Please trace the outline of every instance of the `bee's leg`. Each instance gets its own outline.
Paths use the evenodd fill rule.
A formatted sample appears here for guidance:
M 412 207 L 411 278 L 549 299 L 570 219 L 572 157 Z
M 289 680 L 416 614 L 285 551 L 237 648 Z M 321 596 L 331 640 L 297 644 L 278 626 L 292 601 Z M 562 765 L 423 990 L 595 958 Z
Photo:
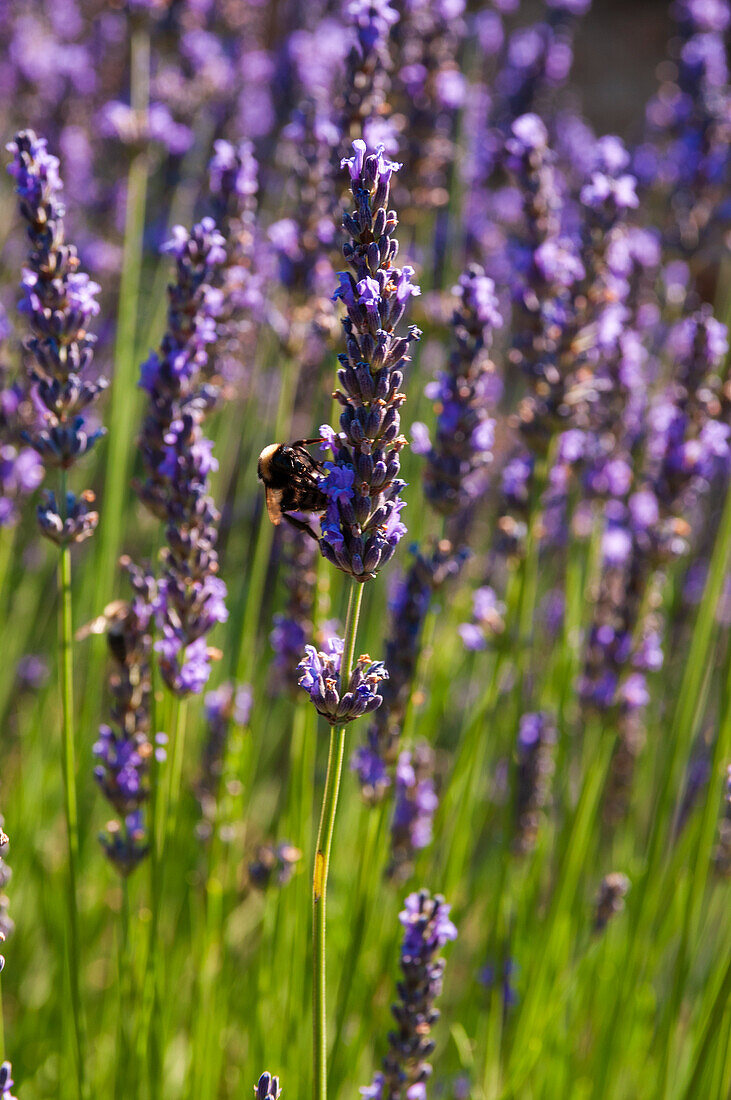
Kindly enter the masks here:
M 309 535 L 316 541 L 319 542 L 319 536 L 315 533 L 310 525 L 305 521 L 292 516 L 285 512 L 282 513 L 283 518 L 289 522 L 293 526 Z

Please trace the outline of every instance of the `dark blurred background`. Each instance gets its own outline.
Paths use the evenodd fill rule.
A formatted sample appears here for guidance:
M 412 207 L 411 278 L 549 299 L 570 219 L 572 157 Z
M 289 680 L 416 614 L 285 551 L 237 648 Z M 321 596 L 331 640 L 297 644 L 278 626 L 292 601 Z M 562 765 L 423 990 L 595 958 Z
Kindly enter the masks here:
M 585 113 L 597 132 L 615 132 L 626 138 L 638 137 L 642 125 L 645 102 L 656 89 L 656 69 L 666 56 L 668 39 L 673 31 L 670 16 L 670 0 L 593 0 L 592 7 L 581 23 L 575 42 L 573 73 L 573 83 L 581 89 Z

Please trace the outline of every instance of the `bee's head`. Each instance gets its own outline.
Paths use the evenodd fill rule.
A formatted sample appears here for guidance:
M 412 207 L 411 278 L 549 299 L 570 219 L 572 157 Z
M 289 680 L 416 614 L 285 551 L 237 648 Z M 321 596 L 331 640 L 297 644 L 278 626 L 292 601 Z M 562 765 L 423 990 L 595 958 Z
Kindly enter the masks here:
M 266 484 L 271 478 L 276 460 L 284 449 L 284 444 L 271 444 L 263 449 L 259 457 L 257 468 L 258 478 Z

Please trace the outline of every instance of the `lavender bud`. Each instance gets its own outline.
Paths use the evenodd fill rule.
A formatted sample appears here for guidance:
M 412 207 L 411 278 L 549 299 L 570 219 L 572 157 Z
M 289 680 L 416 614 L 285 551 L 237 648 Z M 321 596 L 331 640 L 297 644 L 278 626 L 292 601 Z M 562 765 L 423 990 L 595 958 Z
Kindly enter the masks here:
M 240 383 L 245 369 L 242 364 L 251 358 L 258 326 L 256 319 L 262 315 L 265 307 L 265 275 L 261 259 L 261 243 L 258 239 L 256 220 L 258 181 L 258 167 L 251 142 L 245 141 L 235 146 L 224 140 L 216 140 L 208 171 L 213 215 L 224 240 L 225 258 L 221 266 L 214 274 L 214 283 L 223 293 L 216 319 L 217 335 L 215 353 L 203 367 L 205 378 L 220 374 L 227 382 Z
M 259 890 L 266 890 L 273 882 L 280 887 L 286 885 L 291 879 L 302 856 L 301 852 L 285 840 L 276 844 L 268 844 L 260 846 L 257 850 L 255 860 L 250 863 L 248 869 L 250 883 Z
M 606 875 L 601 882 L 595 903 L 594 926 L 594 932 L 602 932 L 611 918 L 623 910 L 625 903 L 624 899 L 630 888 L 630 882 L 625 874 L 618 872 L 613 872 Z
M 6 861 L 9 845 L 9 839 L 3 828 L 4 821 L 0 816 L 0 888 L 3 892 L 0 895 L 0 944 L 4 943 L 12 934 L 14 930 L 14 923 L 8 914 L 9 902 L 4 890 L 11 877 L 12 872 Z M 4 956 L 0 955 L 0 972 L 4 968 L 5 964 Z
M 328 473 L 321 486 L 328 503 L 321 525 L 320 551 L 333 564 L 362 583 L 375 576 L 393 554 L 406 529 L 399 516 L 405 502 L 400 499 L 399 452 L 406 442 L 400 434 L 399 410 L 406 397 L 399 390 L 407 344 L 418 338 L 418 331 L 411 329 L 406 343 L 394 333 L 410 296 L 421 292 L 412 282 L 413 268 L 393 268 L 394 249 L 387 224 L 376 278 L 371 273 L 369 250 L 376 220 L 381 221 L 388 201 L 391 176 L 401 166 L 387 161 L 382 144 L 370 155 L 364 141 L 353 142 L 354 155 L 341 163 L 349 169 L 352 195 L 357 208 L 347 223 L 353 238 L 344 251 L 353 273 L 340 272 L 340 285 L 334 297 L 342 300 L 348 310 L 344 325 L 348 354 L 338 375 L 342 388 L 334 394 L 342 407 L 339 433 L 328 432 L 335 461 L 324 464 Z M 360 454 L 369 456 L 368 469 L 359 462 Z
M 391 29 L 399 20 L 399 13 L 391 4 L 391 0 L 348 0 L 344 7 L 344 23 L 354 41 L 347 55 L 343 86 L 344 90 L 339 107 L 339 132 L 346 136 L 361 132 L 368 122 L 382 120 L 386 113 L 392 63 L 388 46 Z
M 14 1085 L 12 1077 L 12 1067 L 10 1061 L 4 1061 L 0 1066 L 0 1100 L 17 1100 L 10 1091 Z
M 457 299 L 452 321 L 454 342 L 448 368 L 427 390 L 428 396 L 437 401 L 439 409 L 435 443 L 426 451 L 425 493 L 432 506 L 443 515 L 461 517 L 453 526 L 460 530 L 461 542 L 466 541 L 464 514 L 483 486 L 478 473 L 492 461 L 494 424 L 487 411 L 499 401 L 502 387 L 489 356 L 493 329 L 503 325 L 493 282 L 478 265 L 471 265 L 461 276 L 453 292 Z
M 149 849 L 142 811 L 149 796 L 149 769 L 153 753 L 149 720 L 151 691 L 150 664 L 152 647 L 151 626 L 155 588 L 154 580 L 127 559 L 122 559 L 134 591 L 134 599 L 116 608 L 108 629 L 108 646 L 113 665 L 109 678 L 109 686 L 113 699 L 111 714 L 112 725 L 102 725 L 93 752 L 98 762 L 94 770 L 95 779 L 120 820 L 110 821 L 100 840 L 108 857 L 121 875 L 128 875 L 145 856 Z
M 218 576 L 217 545 L 219 515 L 209 494 L 209 477 L 217 468 L 210 441 L 202 435 L 202 422 L 215 400 L 215 388 L 205 382 L 209 347 L 217 338 L 216 318 L 220 310 L 221 294 L 211 285 L 225 258 L 224 240 L 211 219 L 206 217 L 189 233 L 179 225 L 166 248 L 176 259 L 176 280 L 169 288 L 168 328 L 158 353 L 153 353 L 142 367 L 140 385 L 149 395 L 148 411 L 143 424 L 140 446 L 148 477 L 137 489 L 144 504 L 166 524 L 167 547 L 163 554 L 164 569 L 156 611 L 161 639 L 155 644 L 164 681 L 177 695 L 202 692 L 210 674 L 211 653 L 204 638 L 216 624 L 227 620 L 226 586 Z
M 42 531 L 49 539 L 59 546 L 83 542 L 95 532 L 99 519 L 99 513 L 90 507 L 95 501 L 95 495 L 91 490 L 87 490 L 79 496 L 67 491 L 65 512 L 62 516 L 54 493 L 50 491 L 45 493 L 43 503 L 37 507 L 37 518 Z
M 501 991 L 504 1014 L 518 1002 L 518 996 L 512 984 L 512 979 L 518 967 L 513 958 L 507 957 L 499 969 L 491 960 L 486 963 L 479 973 L 478 979 L 482 985 L 489 989 L 494 987 L 498 975 L 502 972 Z
M 101 288 L 80 270 L 75 246 L 65 243 L 64 206 L 59 196 L 62 189 L 58 159 L 48 153 L 46 140 L 25 129 L 7 147 L 15 156 L 7 171 L 15 178 L 20 212 L 26 223 L 30 250 L 22 282 L 24 298 L 19 309 L 28 317 L 31 333 L 26 345 L 36 361 L 29 374 L 43 412 L 43 427 L 29 427 L 23 437 L 35 448 L 45 467 L 67 469 L 94 446 L 105 430 L 89 431 L 83 413 L 108 383 L 103 378 L 93 382 L 81 377 L 90 368 L 95 340 L 88 326 L 100 310 L 96 298 Z M 59 545 L 86 540 L 96 527 L 97 513 L 86 513 L 76 497 L 69 495 L 59 514 L 53 497 L 38 511 L 41 532 Z
M 516 829 L 515 848 L 521 855 L 533 851 L 542 816 L 550 797 L 550 786 L 555 766 L 553 756 L 556 739 L 555 725 L 552 716 L 544 712 L 526 713 L 521 717 L 517 745 L 516 806 Z
M 429 1033 L 440 1016 L 433 1003 L 441 992 L 445 962 L 437 953 L 450 941 L 456 938 L 457 930 L 449 918 L 449 907 L 440 895 L 431 896 L 427 890 L 408 895 L 399 918 L 405 930 L 401 950 L 402 979 L 398 984 L 399 1002 L 391 1007 L 398 1029 L 389 1033 L 390 1050 L 383 1060 L 383 1071 L 376 1074 L 372 1085 L 360 1090 L 362 1095 L 373 1100 L 401 1100 L 402 1096 L 425 1097 L 424 1084 L 433 1069 L 426 1059 L 435 1047 Z
M 335 636 L 328 639 L 326 651 L 318 651 L 311 645 L 305 646 L 305 656 L 297 667 L 300 674 L 299 683 L 309 695 L 317 711 L 333 725 L 345 724 L 379 707 L 383 700 L 376 690 L 379 683 L 389 677 L 383 662 L 374 661 L 367 655 L 360 655 L 352 671 L 345 692 L 340 682 L 340 675 L 343 641 Z
M 391 845 L 392 853 L 388 873 L 389 877 L 403 881 L 410 876 L 416 854 L 431 843 L 433 820 L 438 804 L 434 780 L 434 755 L 429 745 L 424 742 L 417 744 L 413 752 L 403 751 L 399 756 L 395 771 L 394 809 L 391 825 Z
M 260 1077 L 258 1082 L 254 1089 L 255 1095 L 255 1100 L 279 1100 L 282 1090 L 279 1084 L 279 1078 L 271 1075 L 265 1071 Z

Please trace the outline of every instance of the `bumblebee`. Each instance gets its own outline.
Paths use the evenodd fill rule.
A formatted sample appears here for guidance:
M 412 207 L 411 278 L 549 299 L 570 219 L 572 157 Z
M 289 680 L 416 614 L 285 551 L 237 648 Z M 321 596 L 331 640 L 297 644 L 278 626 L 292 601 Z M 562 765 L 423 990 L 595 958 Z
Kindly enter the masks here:
M 259 457 L 257 470 L 259 479 L 264 483 L 268 516 L 273 525 L 278 526 L 283 519 L 317 539 L 317 537 L 307 522 L 289 513 L 296 512 L 323 513 L 327 505 L 326 497 L 319 484 L 326 475 L 323 465 L 310 455 L 305 447 L 321 441 L 318 439 L 298 440 L 291 444 L 272 444 L 264 448 Z

